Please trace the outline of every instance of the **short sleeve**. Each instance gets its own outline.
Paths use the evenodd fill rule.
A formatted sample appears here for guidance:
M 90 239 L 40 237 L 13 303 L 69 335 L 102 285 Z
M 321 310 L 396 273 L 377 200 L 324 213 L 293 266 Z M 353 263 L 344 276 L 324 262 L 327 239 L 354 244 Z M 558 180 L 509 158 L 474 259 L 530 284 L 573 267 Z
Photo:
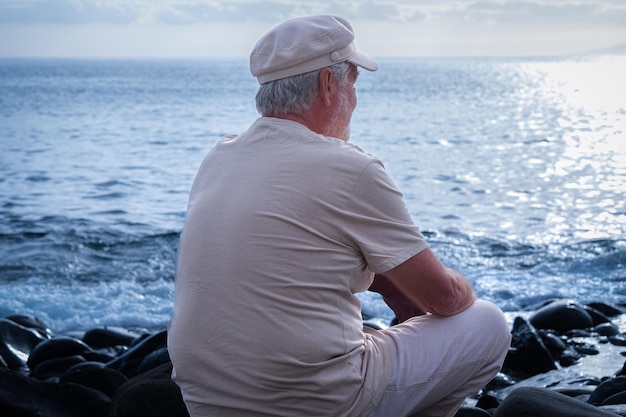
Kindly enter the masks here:
M 366 166 L 357 180 L 347 202 L 344 213 L 345 219 L 344 239 L 361 252 L 369 269 L 376 273 L 382 273 L 392 269 L 428 247 L 427 243 L 409 213 L 402 196 L 379 160 L 374 160 Z

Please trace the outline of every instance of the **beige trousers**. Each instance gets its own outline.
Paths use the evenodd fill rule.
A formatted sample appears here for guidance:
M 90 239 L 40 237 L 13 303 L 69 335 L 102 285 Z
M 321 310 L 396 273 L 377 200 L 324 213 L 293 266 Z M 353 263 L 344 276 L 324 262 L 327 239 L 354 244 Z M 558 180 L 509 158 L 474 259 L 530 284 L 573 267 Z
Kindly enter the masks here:
M 500 309 L 488 301 L 478 300 L 464 312 L 448 318 L 430 315 L 415 317 L 395 326 L 375 332 L 382 340 L 383 345 L 393 352 L 394 369 L 388 386 L 377 406 L 367 417 L 440 417 L 453 416 L 468 395 L 475 393 L 489 382 L 501 368 L 510 344 L 510 329 Z

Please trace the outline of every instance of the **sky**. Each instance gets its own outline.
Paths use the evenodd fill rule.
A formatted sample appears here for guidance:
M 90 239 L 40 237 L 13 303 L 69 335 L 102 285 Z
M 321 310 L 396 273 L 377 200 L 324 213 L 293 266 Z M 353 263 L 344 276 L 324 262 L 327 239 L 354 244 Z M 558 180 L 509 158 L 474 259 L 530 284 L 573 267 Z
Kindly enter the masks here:
M 260 36 L 283 20 L 310 14 L 334 14 L 348 19 L 355 28 L 358 48 L 372 57 L 409 56 L 441 57 L 446 56 L 557 56 L 583 53 L 621 46 L 620 51 L 626 53 L 626 0 L 325 0 L 273 0 L 267 1 L 245 0 L 0 0 L 0 57 L 246 57 Z

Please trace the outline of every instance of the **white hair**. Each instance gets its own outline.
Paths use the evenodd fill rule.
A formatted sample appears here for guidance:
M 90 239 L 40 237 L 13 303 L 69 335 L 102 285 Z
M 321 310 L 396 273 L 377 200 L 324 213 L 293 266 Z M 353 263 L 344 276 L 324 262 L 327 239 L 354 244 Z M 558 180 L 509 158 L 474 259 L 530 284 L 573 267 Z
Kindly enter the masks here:
M 319 84 L 319 75 L 322 69 L 321 69 L 261 84 L 258 90 L 255 98 L 257 111 L 261 114 L 267 116 L 276 116 L 294 113 L 299 113 L 308 109 L 317 91 Z M 334 76 L 341 85 L 346 82 L 350 64 L 346 61 L 329 66 L 332 71 Z

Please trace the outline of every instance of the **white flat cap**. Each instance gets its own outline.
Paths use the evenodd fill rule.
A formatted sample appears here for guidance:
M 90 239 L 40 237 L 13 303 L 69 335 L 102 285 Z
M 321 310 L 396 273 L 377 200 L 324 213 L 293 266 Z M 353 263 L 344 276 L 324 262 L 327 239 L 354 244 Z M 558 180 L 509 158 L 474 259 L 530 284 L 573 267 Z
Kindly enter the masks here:
M 351 25 L 344 19 L 340 17 L 327 15 L 320 15 L 291 19 L 273 28 L 259 40 L 253 49 L 250 56 L 250 68 L 252 75 L 256 77 L 260 84 L 320 69 L 341 62 L 347 61 L 370 71 L 377 71 L 378 65 L 374 61 L 358 51 L 354 41 L 355 36 Z

